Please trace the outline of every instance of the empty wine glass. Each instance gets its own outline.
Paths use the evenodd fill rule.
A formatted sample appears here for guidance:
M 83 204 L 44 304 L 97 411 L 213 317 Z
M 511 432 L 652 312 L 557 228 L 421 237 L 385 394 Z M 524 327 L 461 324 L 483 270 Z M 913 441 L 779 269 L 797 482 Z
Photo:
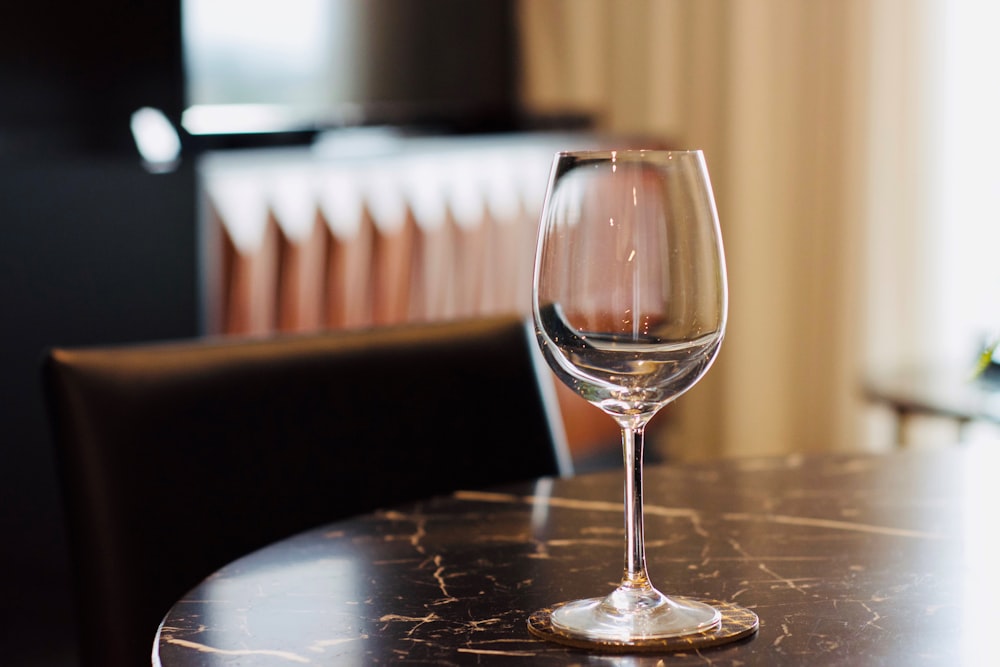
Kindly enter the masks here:
M 641 646 L 646 642 L 710 632 L 720 627 L 720 608 L 699 600 L 665 595 L 655 588 L 647 573 L 643 532 L 642 466 L 644 429 L 655 413 L 697 383 L 713 363 L 723 339 L 727 320 L 727 278 L 720 228 L 705 160 L 701 151 L 637 151 L 568 151 L 555 155 L 543 208 L 534 267 L 532 311 L 539 346 L 557 378 L 613 418 L 621 428 L 625 466 L 625 563 L 622 583 L 607 596 L 561 603 L 541 611 L 556 637 L 571 638 L 576 644 Z

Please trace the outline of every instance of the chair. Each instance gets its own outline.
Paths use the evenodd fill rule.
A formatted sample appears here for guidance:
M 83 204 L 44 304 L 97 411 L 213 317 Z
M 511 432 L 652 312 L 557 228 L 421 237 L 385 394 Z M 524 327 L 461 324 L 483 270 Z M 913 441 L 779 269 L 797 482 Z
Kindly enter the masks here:
M 539 476 L 570 476 L 572 468 L 551 383 L 526 322 L 518 317 L 491 318 L 251 339 L 216 338 L 87 348 L 52 348 L 43 355 L 43 380 L 77 581 L 83 665 L 104 666 L 147 664 L 156 628 L 170 605 L 207 575 L 231 560 L 277 539 L 351 515 L 466 488 L 482 488 Z

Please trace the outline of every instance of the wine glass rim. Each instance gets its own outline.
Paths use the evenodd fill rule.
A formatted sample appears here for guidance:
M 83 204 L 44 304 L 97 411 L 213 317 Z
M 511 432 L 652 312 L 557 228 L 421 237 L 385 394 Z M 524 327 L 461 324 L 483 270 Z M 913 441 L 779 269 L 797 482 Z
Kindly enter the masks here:
M 666 157 L 697 156 L 703 154 L 703 149 L 658 149 L 630 148 L 620 149 L 602 148 L 600 149 L 574 149 L 557 151 L 556 156 L 561 157 L 590 158 L 633 157 Z

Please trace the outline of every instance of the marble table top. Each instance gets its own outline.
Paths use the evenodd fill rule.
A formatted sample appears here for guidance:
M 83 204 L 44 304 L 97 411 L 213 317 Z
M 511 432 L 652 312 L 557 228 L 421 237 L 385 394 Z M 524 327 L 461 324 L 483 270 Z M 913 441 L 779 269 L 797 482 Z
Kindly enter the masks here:
M 607 594 L 620 581 L 624 557 L 622 472 L 611 471 L 486 490 L 471 490 L 326 525 L 255 552 L 221 569 L 177 602 L 166 615 L 153 645 L 153 664 L 165 667 L 233 665 L 649 665 L 979 665 L 1000 653 L 992 635 L 995 596 L 1000 593 L 1000 531 L 997 526 L 999 448 L 954 445 L 937 450 L 902 450 L 882 455 L 804 455 L 646 468 L 645 533 L 650 577 L 663 592 L 726 601 L 754 610 L 761 622 L 757 634 L 725 646 L 661 655 L 607 655 L 547 642 L 528 633 L 526 621 L 533 610 L 569 599 Z

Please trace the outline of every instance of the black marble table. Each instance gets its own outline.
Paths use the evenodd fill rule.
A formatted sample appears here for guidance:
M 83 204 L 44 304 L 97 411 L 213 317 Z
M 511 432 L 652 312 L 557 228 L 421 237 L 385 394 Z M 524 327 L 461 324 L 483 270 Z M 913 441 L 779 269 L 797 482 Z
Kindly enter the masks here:
M 665 592 L 729 601 L 753 610 L 761 619 L 757 634 L 726 646 L 662 655 L 606 655 L 566 647 L 536 638 L 527 631 L 526 618 L 537 608 L 574 597 L 606 594 L 619 582 L 623 561 L 622 475 L 615 471 L 489 490 L 469 491 L 331 524 L 254 552 L 213 574 L 169 610 L 153 643 L 153 664 L 165 667 L 233 665 L 626 665 L 630 666 L 713 665 L 982 665 L 1000 657 L 995 598 L 1000 593 L 998 527 L 1000 449 L 952 446 L 933 451 L 902 450 L 883 455 L 796 456 L 648 468 L 646 475 L 646 529 L 648 565 L 652 579 Z

